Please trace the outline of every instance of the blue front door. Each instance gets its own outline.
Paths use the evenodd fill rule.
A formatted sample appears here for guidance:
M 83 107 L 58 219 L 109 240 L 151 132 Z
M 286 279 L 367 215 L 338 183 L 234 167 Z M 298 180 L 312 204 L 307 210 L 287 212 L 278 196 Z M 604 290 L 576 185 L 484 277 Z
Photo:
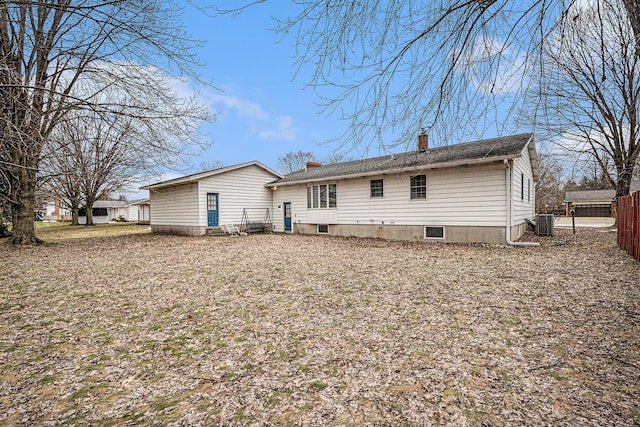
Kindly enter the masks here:
M 207 193 L 207 222 L 209 227 L 218 226 L 218 193 Z
M 292 231 L 291 224 L 291 204 L 290 202 L 286 202 L 285 204 L 284 202 L 284 231 L 286 232 L 290 232 Z

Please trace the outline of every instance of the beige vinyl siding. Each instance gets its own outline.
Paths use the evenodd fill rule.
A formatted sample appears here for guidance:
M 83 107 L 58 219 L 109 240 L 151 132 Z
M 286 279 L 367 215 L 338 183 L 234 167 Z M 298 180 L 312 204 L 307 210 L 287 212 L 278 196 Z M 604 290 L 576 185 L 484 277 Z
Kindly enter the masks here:
M 523 223 L 525 218 L 533 220 L 535 215 L 535 184 L 533 178 L 530 158 L 528 152 L 528 147 L 525 147 L 521 157 L 514 159 L 512 171 L 512 220 L 511 224 L 515 225 Z M 530 183 L 530 196 L 529 201 L 527 195 L 527 187 Z M 524 177 L 524 186 L 521 185 L 523 175 Z
M 338 224 L 436 225 L 504 226 L 506 219 L 505 166 L 501 163 L 494 163 L 486 165 L 459 167 L 450 169 L 432 170 L 394 175 L 384 175 L 348 180 L 338 180 L 337 185 L 337 198 Z M 410 176 L 422 174 L 427 175 L 427 199 L 410 199 Z M 370 198 L 370 179 L 384 179 L 384 197 Z M 299 185 L 299 194 L 306 198 L 306 185 Z M 307 199 L 303 199 L 305 208 Z
M 199 181 L 199 203 L 201 223 L 198 225 L 207 226 L 207 206 L 206 201 L 207 193 L 218 193 L 218 205 L 219 225 L 230 224 L 241 225 L 244 208 L 257 208 L 261 209 L 272 208 L 271 190 L 263 186 L 268 183 L 274 181 L 277 177 L 257 165 L 251 165 L 205 178 Z M 259 218 L 249 218 L 253 220 L 263 220 Z
M 427 171 L 427 200 L 411 200 L 409 191 L 410 177 L 419 173 L 412 173 L 375 177 L 350 181 L 339 181 L 338 186 L 338 223 L 343 224 L 385 224 L 408 225 L 414 224 L 494 226 L 505 225 L 505 196 L 504 167 L 500 164 Z M 369 180 L 377 178 L 384 178 L 384 198 L 369 198 Z
M 198 212 L 198 189 L 197 182 L 170 187 L 150 190 L 150 201 L 152 208 L 150 212 L 150 222 L 154 225 L 174 225 L 195 226 L 199 225 Z
M 292 186 L 279 187 L 272 192 L 273 196 L 272 220 L 274 227 L 274 231 L 280 232 L 284 232 L 284 202 L 291 202 L 292 227 L 295 229 L 295 223 L 306 223 L 307 219 L 306 185 L 296 185 Z

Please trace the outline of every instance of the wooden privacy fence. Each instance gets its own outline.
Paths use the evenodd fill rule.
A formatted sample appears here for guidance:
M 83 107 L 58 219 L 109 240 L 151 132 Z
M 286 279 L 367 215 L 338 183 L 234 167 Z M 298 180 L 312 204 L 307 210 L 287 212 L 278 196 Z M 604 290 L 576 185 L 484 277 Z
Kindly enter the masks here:
M 640 260 L 640 192 L 635 192 L 628 196 L 620 196 L 618 199 L 618 205 L 617 216 L 618 230 L 617 239 L 619 247 L 624 250 L 638 260 Z

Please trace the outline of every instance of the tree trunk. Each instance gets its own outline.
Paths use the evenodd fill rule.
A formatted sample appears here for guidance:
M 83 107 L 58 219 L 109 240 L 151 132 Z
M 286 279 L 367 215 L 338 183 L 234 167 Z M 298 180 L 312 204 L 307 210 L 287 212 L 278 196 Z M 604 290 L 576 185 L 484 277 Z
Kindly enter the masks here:
M 7 240 L 13 244 L 40 244 L 44 242 L 36 237 L 34 216 L 35 214 L 35 200 L 36 180 L 35 173 L 25 168 L 22 174 L 22 180 L 21 184 L 14 194 L 13 200 L 11 204 L 13 221 L 12 228 L 12 236 Z
M 75 226 L 79 225 L 78 216 L 79 216 L 78 214 L 79 208 L 76 206 L 71 209 L 72 211 L 72 221 L 71 225 L 74 226 Z
M 86 216 L 86 226 L 90 226 L 94 225 L 93 220 L 93 211 L 92 213 L 94 201 L 87 201 L 86 206 L 85 204 Z
M 636 40 L 636 44 L 635 49 L 636 55 L 640 54 L 640 3 L 636 0 L 624 0 L 623 3 L 629 19 Z

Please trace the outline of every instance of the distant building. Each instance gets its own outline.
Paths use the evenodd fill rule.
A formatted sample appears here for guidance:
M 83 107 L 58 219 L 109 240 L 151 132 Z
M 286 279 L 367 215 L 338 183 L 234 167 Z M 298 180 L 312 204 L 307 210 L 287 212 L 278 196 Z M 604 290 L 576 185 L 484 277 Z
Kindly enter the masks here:
M 616 195 L 616 190 L 578 190 L 565 192 L 566 215 L 571 217 L 571 210 L 575 208 L 575 216 L 580 217 L 615 217 L 616 213 L 614 207 L 614 203 Z M 630 192 L 640 191 L 640 182 L 632 182 Z

